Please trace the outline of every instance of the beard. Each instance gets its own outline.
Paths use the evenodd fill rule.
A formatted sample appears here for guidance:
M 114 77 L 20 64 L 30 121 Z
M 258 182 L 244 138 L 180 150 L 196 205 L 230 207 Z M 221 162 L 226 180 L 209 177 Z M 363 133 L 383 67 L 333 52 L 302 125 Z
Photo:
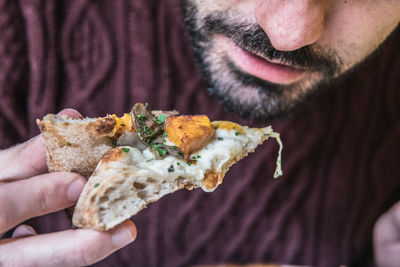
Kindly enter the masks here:
M 208 92 L 229 110 L 246 119 L 263 122 L 286 115 L 304 103 L 312 96 L 321 91 L 330 82 L 340 74 L 341 61 L 334 53 L 317 47 L 306 46 L 293 51 L 279 51 L 273 47 L 267 35 L 259 25 L 245 22 L 242 16 L 228 12 L 219 12 L 211 14 L 199 14 L 198 10 L 192 0 L 182 0 L 181 4 L 186 25 L 191 39 L 196 62 L 208 87 Z M 291 84 L 278 84 L 263 80 L 248 73 L 237 67 L 227 52 L 220 45 L 223 39 L 228 40 L 243 50 L 260 57 L 280 62 L 307 73 L 307 78 Z

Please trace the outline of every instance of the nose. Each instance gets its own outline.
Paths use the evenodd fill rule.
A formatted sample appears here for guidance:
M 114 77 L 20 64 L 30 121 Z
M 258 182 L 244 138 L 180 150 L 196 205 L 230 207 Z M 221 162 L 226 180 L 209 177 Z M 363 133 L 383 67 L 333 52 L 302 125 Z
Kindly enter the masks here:
M 326 1 L 322 0 L 260 0 L 255 10 L 255 15 L 257 22 L 267 34 L 272 44 L 277 50 L 284 51 L 291 51 L 313 43 L 319 40 L 323 32 L 325 20 L 325 16 L 327 7 Z

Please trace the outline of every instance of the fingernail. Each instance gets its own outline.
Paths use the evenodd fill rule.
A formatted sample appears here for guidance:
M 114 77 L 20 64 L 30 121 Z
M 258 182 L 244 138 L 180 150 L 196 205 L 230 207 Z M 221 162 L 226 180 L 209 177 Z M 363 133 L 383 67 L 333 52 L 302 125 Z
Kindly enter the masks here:
M 33 235 L 37 233 L 36 232 L 33 227 L 32 227 L 28 225 L 23 225 L 25 229 L 23 229 L 27 231 L 26 232 Z
M 83 117 L 79 112 L 75 110 L 70 108 L 67 108 L 63 110 L 58 113 L 57 114 L 57 115 L 61 115 L 66 116 L 72 118 L 78 118 L 82 119 Z
M 119 248 L 125 246 L 130 243 L 134 241 L 136 236 L 136 229 L 133 224 L 134 223 L 130 222 L 128 227 L 127 223 L 123 223 L 126 225 L 118 227 L 112 235 L 112 241 L 115 247 Z
M 29 236 L 36 235 L 36 232 L 31 226 L 27 225 L 19 225 L 14 231 L 12 235 L 13 238 L 24 237 Z
M 76 201 L 78 200 L 84 186 L 83 182 L 79 179 L 78 179 L 74 181 L 68 186 L 67 193 L 68 200 L 72 201 Z

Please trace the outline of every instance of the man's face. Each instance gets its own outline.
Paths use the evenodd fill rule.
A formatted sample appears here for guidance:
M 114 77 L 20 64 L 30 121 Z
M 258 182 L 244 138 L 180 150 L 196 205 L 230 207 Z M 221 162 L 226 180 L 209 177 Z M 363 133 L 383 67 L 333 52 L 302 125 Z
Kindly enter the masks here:
M 318 91 L 328 82 L 338 77 L 362 61 L 379 47 L 400 22 L 400 0 L 245 0 L 181 0 L 185 19 L 193 42 L 195 55 L 201 69 L 209 85 L 209 92 L 232 110 L 247 118 L 264 120 L 287 113 L 314 93 Z

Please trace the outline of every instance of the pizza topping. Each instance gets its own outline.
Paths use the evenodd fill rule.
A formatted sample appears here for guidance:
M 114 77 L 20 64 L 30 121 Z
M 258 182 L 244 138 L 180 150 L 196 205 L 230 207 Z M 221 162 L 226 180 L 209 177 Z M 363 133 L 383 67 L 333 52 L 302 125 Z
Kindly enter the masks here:
M 168 167 L 168 172 L 174 172 L 174 166 L 172 165 L 170 165 L 169 169 Z
M 165 132 L 163 132 L 163 133 L 150 143 L 150 149 L 153 153 L 157 159 L 161 159 L 168 155 L 168 154 L 180 159 L 184 158 L 183 157 L 183 154 L 177 146 L 167 144 L 167 136 Z
M 136 132 L 125 132 L 119 137 L 117 141 L 115 141 L 115 146 L 131 146 L 136 148 L 142 151 L 146 149 L 148 146 L 141 140 Z
M 162 124 L 164 123 L 167 117 L 165 114 L 160 114 L 157 118 L 156 122 L 161 125 Z
M 111 116 L 106 116 L 108 117 L 100 118 L 96 121 L 90 124 L 89 123 L 89 127 L 93 127 L 93 128 L 97 134 L 106 135 L 111 135 L 115 134 L 114 129 L 116 128 L 117 124 L 115 119 Z
M 116 116 L 115 114 L 111 116 L 115 121 L 115 134 L 119 136 L 120 135 L 124 134 L 126 132 L 131 132 L 135 131 L 133 124 L 132 118 L 130 114 L 125 113 L 124 116 L 120 117 Z
M 148 110 L 147 106 L 141 103 L 136 103 L 132 109 L 132 113 L 133 125 L 141 140 L 148 144 L 159 135 L 163 132 L 164 123 L 160 121 L 157 122 L 157 118 Z
M 150 112 L 147 105 L 140 103 L 138 103 L 133 106 L 131 114 L 132 114 L 133 126 L 137 133 L 137 135 L 140 141 L 150 148 L 150 151 L 152 151 L 156 159 L 161 159 L 165 157 L 169 154 L 178 158 L 183 158 L 183 154 L 177 146 L 166 145 L 167 139 L 167 133 L 164 131 L 165 127 L 165 123 L 168 117 L 178 114 L 176 111 L 165 111 L 167 112 L 158 111 Z
M 152 110 L 151 113 L 158 118 L 159 118 L 160 115 L 164 115 L 165 117 L 166 118 L 172 116 L 178 116 L 179 114 L 179 112 L 175 110 L 169 111 L 156 110 Z
M 168 139 L 176 145 L 183 153 L 184 157 L 188 160 L 190 156 L 190 154 L 202 148 L 207 145 L 214 135 L 215 131 L 211 124 L 209 118 L 205 115 L 196 115 L 192 116 L 183 116 L 167 117 L 165 124 L 165 130 L 168 136 Z
M 162 158 L 167 155 L 167 150 L 165 148 L 167 147 L 163 144 L 155 143 L 153 145 L 152 143 L 151 149 L 156 152 L 156 156 L 158 152 L 158 156 L 160 156 L 157 158 Z
M 149 111 L 147 104 L 136 103 L 129 114 L 125 113 L 123 117 L 113 115 L 98 119 L 95 126 L 96 131 L 117 139 L 113 141 L 113 146 L 131 146 L 139 149 L 143 151 L 148 147 L 153 154 L 155 159 L 162 159 L 169 155 L 171 155 L 179 159 L 185 159 L 188 166 L 196 163 L 200 155 L 190 158 L 190 155 L 206 146 L 214 136 L 217 129 L 221 130 L 234 131 L 234 135 L 237 136 L 245 133 L 241 125 L 227 121 L 215 121 L 211 123 L 207 115 L 179 116 L 177 111 Z M 280 147 L 277 163 L 277 166 L 274 177 L 278 177 L 282 175 L 281 166 L 281 156 L 282 144 L 277 133 L 272 132 L 268 134 L 278 140 Z M 224 141 L 224 137 L 218 136 L 217 141 Z M 123 149 L 124 153 L 130 150 Z

